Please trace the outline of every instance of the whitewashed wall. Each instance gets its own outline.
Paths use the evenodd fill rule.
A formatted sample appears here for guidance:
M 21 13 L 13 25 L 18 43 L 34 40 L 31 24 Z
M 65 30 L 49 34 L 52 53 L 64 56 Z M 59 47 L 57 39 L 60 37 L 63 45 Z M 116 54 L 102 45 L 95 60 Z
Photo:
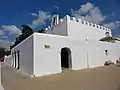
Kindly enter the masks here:
M 66 37 L 62 36 L 51 35 L 36 33 L 34 33 L 34 49 L 35 47 L 34 52 L 34 72 L 36 76 L 48 75 L 49 74 L 57 73 L 61 72 L 61 49 L 65 47 L 66 47 L 70 48 L 72 57 L 72 68 L 75 69 L 86 68 L 86 57 L 85 48 L 83 47 L 85 47 L 84 43 L 86 42 L 80 41 L 82 42 L 74 40 L 71 38 Z M 50 45 L 50 48 L 46 49 L 45 47 L 44 49 L 44 45 Z
M 30 36 L 22 42 L 16 46 L 11 50 L 11 53 L 18 50 L 20 51 L 20 70 L 24 71 L 31 75 L 33 75 L 33 48 L 34 50 L 33 45 L 33 35 Z M 13 63 L 14 62 L 10 63 L 13 64 Z M 13 61 L 13 56 L 12 59 Z M 16 59 L 17 61 L 17 58 Z
M 112 30 L 105 27 L 91 23 L 90 23 L 86 21 L 80 20 L 82 19 L 77 19 L 73 17 L 71 17 L 67 15 L 62 19 L 60 19 L 59 24 L 58 24 L 54 27 L 52 31 L 49 31 L 49 29 L 47 33 L 51 34 L 60 35 L 67 36 L 77 39 L 85 40 L 86 39 L 90 39 L 99 40 L 104 37 L 107 35 L 104 33 L 109 32 L 110 36 L 112 36 L 111 31 Z
M 114 61 L 115 62 L 120 56 L 120 42 L 116 42 L 118 43 L 115 43 L 107 45 L 108 49 L 108 59 Z
M 82 22 L 82 21 L 77 22 L 75 18 L 72 20 L 68 19 L 68 25 L 67 23 L 68 27 L 68 36 L 72 37 L 76 39 L 83 39 L 81 40 L 90 39 L 99 40 L 104 37 L 105 37 L 105 32 L 107 31 L 99 28 L 97 28 L 97 26 L 95 27 L 93 27 L 93 24 L 91 27 L 87 21 L 88 25 L 87 26 L 85 20 L 83 25 Z M 108 31 L 108 32 L 112 33 L 109 31 Z
M 105 61 L 110 60 L 114 61 L 118 58 L 120 53 L 120 49 L 114 45 L 120 46 L 119 45 L 110 43 L 106 43 L 98 41 L 92 40 L 86 41 L 88 42 L 81 40 L 75 40 L 75 39 L 64 36 L 49 35 L 45 34 L 35 33 L 34 36 L 34 61 L 34 72 L 36 76 L 48 75 L 49 74 L 57 73 L 61 72 L 61 58 L 60 56 L 61 52 L 60 52 L 62 48 L 66 47 L 70 48 L 72 57 L 72 69 L 74 69 L 75 70 L 89 67 L 90 68 L 102 66 L 104 65 Z M 46 49 L 45 47 L 44 49 L 44 45 L 50 45 L 50 48 Z M 108 50 L 108 55 L 106 56 L 105 50 Z
M 102 43 L 91 40 L 87 42 L 87 50 L 88 56 L 89 66 L 90 68 L 94 67 L 103 66 L 105 62 L 106 60 L 107 62 L 107 57 L 105 52 L 106 48 L 107 47 L 102 44 Z
M 61 49 L 65 47 L 67 47 L 71 50 L 72 62 L 72 69 L 74 70 L 86 68 L 90 67 L 90 68 L 104 65 L 104 62 L 108 60 L 110 60 L 114 61 L 120 57 L 120 42 L 114 43 L 106 43 L 98 41 L 92 40 L 85 41 L 76 39 L 69 37 L 56 35 L 44 34 L 39 33 L 35 33 L 29 37 L 24 41 L 11 50 L 13 51 L 20 50 L 20 69 L 24 70 L 26 72 L 31 75 L 40 76 L 52 74 L 56 73 L 60 73 L 62 71 L 61 66 Z M 44 45 L 50 45 L 50 48 L 45 48 Z M 105 50 L 108 50 L 108 54 L 106 57 Z
M 120 55 L 120 46 L 119 48 L 120 44 L 120 43 L 114 43 L 100 42 L 101 41 L 97 42 L 93 40 L 89 40 L 88 43 L 87 47 L 88 49 L 88 53 L 89 67 L 93 67 L 100 66 L 104 65 L 104 62 L 108 60 L 110 60 L 114 62 L 118 59 L 119 59 Z M 108 50 L 108 55 L 106 55 L 105 50 Z

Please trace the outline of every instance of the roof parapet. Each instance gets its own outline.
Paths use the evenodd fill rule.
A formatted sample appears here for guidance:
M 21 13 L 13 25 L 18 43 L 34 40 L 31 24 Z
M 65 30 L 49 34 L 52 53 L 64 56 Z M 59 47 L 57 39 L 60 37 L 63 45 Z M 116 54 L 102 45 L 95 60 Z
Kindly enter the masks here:
M 112 30 L 108 28 L 100 25 L 94 24 L 90 22 L 80 19 L 74 18 L 76 17 L 71 17 L 68 15 L 66 15 L 63 20 L 66 18 L 70 20 L 75 21 L 79 23 L 80 23 L 93 27 L 98 28 L 103 30 L 107 30 L 109 31 Z
M 80 23 L 84 25 L 90 26 L 96 28 L 98 28 L 102 30 L 110 31 L 112 30 L 108 28 L 100 25 L 95 24 L 91 22 L 86 21 L 81 19 L 78 19 L 74 17 L 69 17 L 71 16 L 67 15 L 65 16 L 61 19 L 59 20 L 59 24 L 66 20 L 71 20 L 75 22 Z M 47 29 L 46 27 L 46 30 L 50 30 L 51 28 L 49 25 Z
M 76 19 L 76 22 L 80 22 L 81 24 L 82 20 L 80 19 Z
M 75 17 L 71 17 L 70 19 L 76 22 L 76 18 Z

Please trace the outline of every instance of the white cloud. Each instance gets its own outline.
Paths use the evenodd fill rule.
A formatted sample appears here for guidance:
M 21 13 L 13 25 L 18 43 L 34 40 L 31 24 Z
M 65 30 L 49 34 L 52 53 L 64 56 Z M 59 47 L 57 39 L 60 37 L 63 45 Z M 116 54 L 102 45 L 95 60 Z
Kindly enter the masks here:
M 91 4 L 93 3 L 88 2 L 85 4 L 81 5 L 81 7 L 78 11 L 78 12 L 83 13 L 85 13 L 93 9 L 94 9 L 94 5 Z
M 85 20 L 93 23 L 100 24 L 106 19 L 106 16 L 103 15 L 98 7 L 94 6 L 92 3 L 88 2 L 85 4 L 81 5 L 79 9 L 77 10 L 75 10 L 71 9 L 71 12 L 72 16 L 76 17 L 77 18 Z
M 58 11 L 59 9 L 59 7 L 55 5 L 52 6 L 57 9 Z
M 0 39 L 7 39 L 7 36 L 6 36 L 4 31 L 0 30 Z
M 0 37 L 5 35 L 4 31 L 0 30 Z
M 3 48 L 9 49 L 9 46 L 12 45 L 16 37 L 21 34 L 21 32 L 19 28 L 18 28 L 14 25 L 4 25 L 0 26 L 0 47 L 5 47 Z M 14 40 L 10 41 L 11 37 L 14 37 Z M 8 35 L 6 33 L 7 31 Z
M 11 33 L 13 36 L 13 34 L 17 36 L 21 34 L 21 32 L 19 28 L 14 25 L 2 25 L 1 28 L 1 30 L 8 31 L 10 35 Z
M 32 16 L 36 16 L 38 18 L 34 20 L 33 20 L 31 25 L 29 25 L 33 28 L 36 28 L 46 23 L 45 21 L 48 20 L 50 20 L 51 16 L 52 15 L 48 12 L 38 11 L 38 13 L 32 13 Z
M 102 25 L 109 28 L 110 28 L 114 30 L 115 29 L 120 28 L 120 21 L 116 21 L 114 22 L 110 22 Z
M 107 19 L 109 19 L 109 16 L 107 16 L 103 15 L 103 14 L 98 7 L 97 7 L 91 3 L 90 2 L 86 2 L 88 3 L 81 5 L 79 9 L 77 10 L 75 10 L 71 9 L 71 15 L 77 18 L 78 19 L 86 20 L 87 21 L 97 24 L 102 24 L 104 26 L 114 30 L 115 29 L 120 28 L 120 21 L 117 21 L 105 23 L 103 22 Z M 114 15 L 114 12 L 112 12 L 112 15 Z
M 9 48 L 13 43 L 13 42 L 5 40 L 1 40 L 0 38 L 0 47 L 3 47 L 7 49 L 7 50 L 11 49 Z
M 31 13 L 31 15 L 37 17 L 37 13 Z

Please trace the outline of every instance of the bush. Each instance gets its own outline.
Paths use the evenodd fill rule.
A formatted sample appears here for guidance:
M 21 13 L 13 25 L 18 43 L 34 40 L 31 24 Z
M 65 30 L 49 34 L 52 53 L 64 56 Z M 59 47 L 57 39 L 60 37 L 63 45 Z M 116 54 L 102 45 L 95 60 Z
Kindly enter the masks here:
M 116 63 L 120 63 L 120 60 L 116 60 Z

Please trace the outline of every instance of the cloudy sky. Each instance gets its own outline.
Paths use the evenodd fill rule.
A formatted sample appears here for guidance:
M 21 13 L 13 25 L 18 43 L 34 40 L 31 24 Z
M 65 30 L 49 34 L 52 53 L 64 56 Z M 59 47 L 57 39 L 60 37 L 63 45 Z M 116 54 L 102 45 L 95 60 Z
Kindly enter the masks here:
M 8 47 L 8 46 L 12 44 L 17 36 L 21 34 L 21 32 L 19 28 L 20 25 L 25 24 L 30 25 L 33 30 L 44 28 L 48 25 L 52 15 L 55 13 L 61 14 L 60 15 L 60 17 L 62 17 L 66 15 L 66 14 L 72 16 L 98 24 L 103 25 L 107 27 L 111 28 L 114 35 L 119 35 L 120 37 L 120 0 L 1 0 L 0 3 L 0 46 Z

